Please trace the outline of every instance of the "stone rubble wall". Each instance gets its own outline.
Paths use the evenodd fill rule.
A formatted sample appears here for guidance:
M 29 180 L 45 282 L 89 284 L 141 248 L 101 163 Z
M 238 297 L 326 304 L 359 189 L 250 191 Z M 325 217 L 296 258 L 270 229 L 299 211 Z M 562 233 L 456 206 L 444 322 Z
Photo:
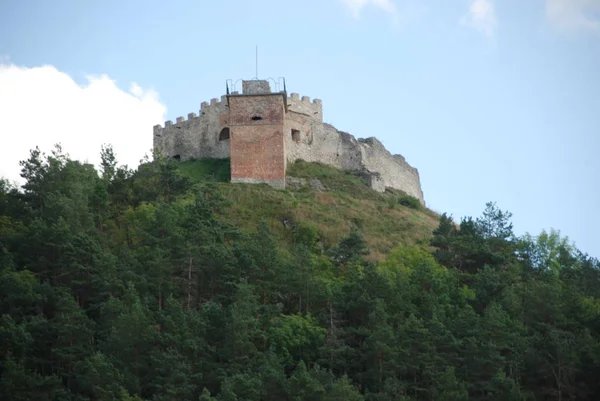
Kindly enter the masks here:
M 418 199 L 424 204 L 424 197 L 421 186 L 418 170 L 408 164 L 403 156 L 399 155 L 393 155 L 385 149 L 384 145 L 374 137 L 358 140 L 361 151 L 363 164 L 367 170 L 379 173 L 384 187 L 389 187 L 402 190 L 408 194 Z
M 203 102 L 198 116 L 194 113 L 188 114 L 188 118 L 178 117 L 175 123 L 166 120 L 164 127 L 158 125 L 154 126 L 154 148 L 158 148 L 164 156 L 171 157 L 178 155 L 181 161 L 197 158 L 230 158 L 230 148 L 228 140 L 220 141 L 219 136 L 222 128 L 228 125 L 229 110 L 226 96 L 222 96 L 220 101 L 215 98 L 210 103 Z
M 306 96 L 300 98 L 299 94 L 295 93 L 291 93 L 287 100 L 287 104 L 288 112 L 292 112 L 309 117 L 313 120 L 323 123 L 322 101 L 319 99 L 314 99 L 311 103 L 310 97 Z
M 338 130 L 331 125 L 313 121 L 304 120 L 292 116 L 288 125 L 291 131 L 292 126 L 300 126 L 301 133 L 310 132 L 309 136 L 303 134 L 301 142 L 293 141 L 291 134 L 286 135 L 286 157 L 288 164 L 300 159 L 310 162 L 318 162 L 336 167 L 345 170 L 359 171 L 364 178 L 370 174 L 371 178 L 367 180 L 373 189 L 382 192 L 388 187 L 401 190 L 418 199 L 424 204 L 424 196 L 421 187 L 419 174 L 417 169 L 409 165 L 402 156 L 393 154 L 386 150 L 382 143 L 375 138 L 361 139 L 357 140 L 354 136 Z
M 287 99 L 287 111 L 284 124 L 284 149 L 286 162 L 291 163 L 300 159 L 310 162 L 318 162 L 344 170 L 358 171 L 374 190 L 382 192 L 388 187 L 401 190 L 425 203 L 418 170 L 408 164 L 403 156 L 391 154 L 377 138 L 357 139 L 348 133 L 337 130 L 334 126 L 323 122 L 322 103 L 318 98 L 311 101 L 309 97 L 292 93 Z M 229 109 L 226 96 L 222 96 L 220 101 L 216 99 L 202 103 L 199 117 L 190 112 L 187 119 L 179 116 L 174 123 L 167 121 L 164 127 L 154 126 L 154 144 L 165 156 L 172 157 L 178 155 L 182 161 L 194 158 L 230 158 L 230 140 L 219 141 L 219 134 L 222 128 L 229 126 Z
M 271 93 L 270 85 L 269 81 L 261 80 L 252 80 L 248 81 L 244 80 L 242 83 L 243 88 L 242 92 L 244 95 L 263 94 Z

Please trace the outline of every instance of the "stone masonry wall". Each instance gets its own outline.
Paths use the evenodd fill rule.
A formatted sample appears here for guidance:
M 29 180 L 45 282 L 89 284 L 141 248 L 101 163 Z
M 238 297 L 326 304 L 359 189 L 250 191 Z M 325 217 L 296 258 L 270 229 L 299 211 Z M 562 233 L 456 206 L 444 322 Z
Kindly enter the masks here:
M 322 101 L 319 99 L 315 99 L 311 102 L 309 96 L 303 96 L 301 99 L 298 93 L 291 93 L 289 98 L 287 99 L 287 103 L 288 111 L 303 115 L 309 117 L 313 120 L 317 122 L 323 122 L 322 105 Z
M 269 81 L 261 80 L 255 80 L 245 81 L 245 79 L 242 83 L 243 88 L 242 90 L 244 95 L 265 94 L 271 93 Z
M 424 197 L 421 187 L 419 174 L 417 169 L 409 165 L 401 155 L 393 155 L 375 138 L 362 139 L 358 140 L 348 133 L 342 132 L 330 125 L 301 118 L 292 112 L 286 122 L 286 129 L 289 133 L 285 135 L 286 149 L 286 159 L 288 163 L 292 163 L 296 160 L 300 159 L 310 162 L 318 162 L 342 169 L 376 174 L 371 179 L 371 187 L 382 192 L 387 187 L 399 189 L 418 199 L 424 204 Z M 301 141 L 294 141 L 291 134 L 291 129 L 299 129 L 303 134 Z M 310 132 L 310 135 L 305 138 L 305 132 Z
M 194 158 L 228 158 L 230 154 L 229 140 L 219 141 L 219 134 L 222 128 L 228 125 L 229 109 L 226 96 L 222 96 L 221 100 L 213 98 L 210 103 L 203 102 L 198 116 L 194 113 L 188 114 L 188 118 L 178 117 L 175 123 L 167 120 L 164 127 L 154 125 L 154 147 L 159 149 L 164 156 L 173 157 L 178 155 L 182 161 Z
M 283 115 L 282 132 L 282 154 L 284 158 L 283 172 L 286 164 L 301 159 L 310 162 L 318 162 L 342 169 L 360 172 L 375 190 L 382 191 L 387 187 L 401 190 L 425 203 L 418 170 L 407 163 L 402 155 L 392 155 L 376 138 L 358 139 L 323 122 L 322 102 L 318 99 L 311 101 L 309 97 L 292 93 L 287 99 L 287 112 Z M 154 145 L 167 157 L 179 156 L 180 161 L 195 158 L 226 158 L 232 156 L 232 170 L 234 154 L 233 143 L 236 139 L 219 140 L 219 134 L 224 127 L 231 127 L 231 138 L 235 137 L 236 118 L 250 118 L 248 109 L 237 117 L 231 115 L 226 95 L 220 99 L 212 99 L 210 103 L 202 103 L 199 117 L 190 112 L 187 119 L 180 117 L 174 123 L 167 121 L 164 127 L 154 126 Z M 264 142 L 261 146 L 275 146 L 274 153 L 278 154 L 279 141 L 272 138 L 276 142 Z M 248 139 L 256 140 L 258 128 L 248 135 Z M 262 97 L 283 99 L 281 94 L 272 94 Z M 228 99 L 231 102 L 244 97 L 237 97 L 236 93 Z M 263 175 L 268 173 L 256 170 L 256 174 Z M 282 171 L 278 170 L 275 175 L 279 177 Z M 274 165 L 268 166 L 264 168 L 275 169 Z M 264 92 L 264 88 L 252 88 Z M 265 138 L 273 134 L 265 132 Z M 279 155 L 271 161 L 278 160 Z

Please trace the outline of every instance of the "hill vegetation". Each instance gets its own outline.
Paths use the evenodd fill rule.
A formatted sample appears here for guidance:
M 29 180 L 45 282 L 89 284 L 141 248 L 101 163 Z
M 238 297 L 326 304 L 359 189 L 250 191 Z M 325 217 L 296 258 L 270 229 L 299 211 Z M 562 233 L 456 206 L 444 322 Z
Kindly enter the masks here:
M 399 243 L 410 245 L 424 242 L 439 222 L 439 215 L 421 206 L 418 200 L 400 192 L 380 194 L 370 189 L 354 174 L 316 163 L 296 162 L 287 171 L 288 176 L 306 180 L 308 184 L 298 188 L 288 185 L 285 191 L 274 190 L 267 185 L 229 184 L 229 160 L 204 159 L 184 162 L 179 165 L 179 171 L 194 182 L 214 182 L 216 188 L 229 203 L 229 207 L 219 215 L 222 219 L 245 232 L 253 232 L 262 220 L 278 241 L 279 246 L 291 250 L 294 246 L 293 233 L 298 230 L 311 231 L 320 245 L 325 248 L 333 246 L 350 233 L 354 227 L 360 230 L 370 250 L 367 258 L 374 260 L 380 259 Z M 311 180 L 318 180 L 319 189 L 314 189 L 309 185 Z
M 446 214 L 439 216 L 400 193 L 378 194 L 368 189 L 357 177 L 319 165 L 300 162 L 290 168 L 289 175 L 306 180 L 304 184 L 281 192 L 262 185 L 227 184 L 228 161 L 192 161 L 179 164 L 157 157 L 133 170 L 119 165 L 110 146 L 102 149 L 102 170 L 67 157 L 58 146 L 48 157 L 35 149 L 21 167 L 25 184 L 19 189 L 0 179 L 0 400 L 274 400 L 380 401 L 397 400 L 600 400 L 600 262 L 578 251 L 558 231 L 515 237 L 509 213 L 488 202 L 481 216 L 456 223 Z

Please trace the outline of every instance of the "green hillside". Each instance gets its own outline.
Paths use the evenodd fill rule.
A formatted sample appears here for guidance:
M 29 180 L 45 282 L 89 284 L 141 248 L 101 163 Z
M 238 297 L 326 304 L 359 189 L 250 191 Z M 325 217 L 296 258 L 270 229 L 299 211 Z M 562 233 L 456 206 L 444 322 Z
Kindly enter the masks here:
M 276 190 L 266 185 L 229 184 L 229 160 L 206 159 L 183 162 L 179 167 L 181 173 L 196 182 L 207 180 L 215 181 L 219 190 L 232 204 L 221 215 L 224 220 L 247 232 L 254 230 L 261 220 L 265 221 L 284 247 L 293 245 L 293 231 L 299 226 L 305 229 L 315 230 L 322 245 L 327 248 L 335 244 L 355 227 L 362 232 L 371 251 L 369 258 L 380 259 L 394 247 L 400 244 L 411 245 L 419 243 L 426 244 L 434 228 L 438 225 L 440 216 L 419 204 L 417 200 L 399 191 L 381 194 L 372 190 L 355 175 L 322 164 L 299 161 L 289 167 L 286 175 L 307 180 L 306 185 L 298 188 L 288 185 L 285 191 Z M 313 189 L 309 182 L 316 179 L 325 188 Z
M 482 216 L 455 222 L 445 214 L 438 216 L 402 193 L 374 193 L 354 175 L 323 166 L 300 162 L 288 169 L 297 182 L 281 192 L 262 185 L 228 184 L 228 161 L 204 160 L 179 163 L 157 157 L 133 170 L 120 165 L 110 147 L 102 149 L 102 169 L 70 159 L 58 147 L 49 157 L 36 150 L 22 163 L 23 187 L 16 188 L 0 178 L 0 401 L 24 400 L 111 401 L 459 401 L 600 400 L 600 261 L 580 252 L 556 231 L 518 237 L 513 232 L 510 214 L 491 202 L 483 206 Z

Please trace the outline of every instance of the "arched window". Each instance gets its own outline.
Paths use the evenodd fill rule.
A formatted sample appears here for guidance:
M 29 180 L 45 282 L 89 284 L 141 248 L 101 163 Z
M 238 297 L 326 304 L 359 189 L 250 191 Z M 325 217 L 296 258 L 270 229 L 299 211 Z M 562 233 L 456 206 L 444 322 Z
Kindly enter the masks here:
M 219 141 L 229 140 L 230 138 L 230 129 L 227 127 L 226 127 L 222 129 L 219 135 Z

